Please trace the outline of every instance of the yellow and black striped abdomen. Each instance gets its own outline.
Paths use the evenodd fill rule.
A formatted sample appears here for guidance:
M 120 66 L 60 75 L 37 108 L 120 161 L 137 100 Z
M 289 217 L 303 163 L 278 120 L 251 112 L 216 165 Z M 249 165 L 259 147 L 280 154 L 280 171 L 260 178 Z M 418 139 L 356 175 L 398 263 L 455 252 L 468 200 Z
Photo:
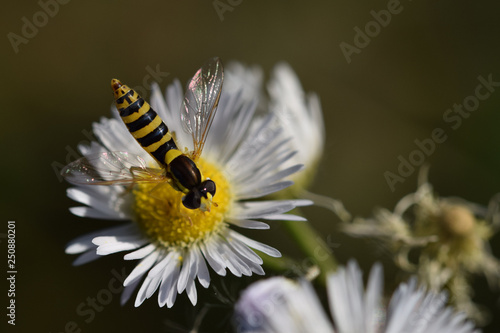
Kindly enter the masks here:
M 167 152 L 173 149 L 178 149 L 173 138 L 166 125 L 158 115 L 144 99 L 138 95 L 138 93 L 126 85 L 122 85 L 119 80 L 113 79 L 111 83 L 114 93 L 115 103 L 122 119 L 130 132 L 140 145 L 162 165 L 167 166 Z

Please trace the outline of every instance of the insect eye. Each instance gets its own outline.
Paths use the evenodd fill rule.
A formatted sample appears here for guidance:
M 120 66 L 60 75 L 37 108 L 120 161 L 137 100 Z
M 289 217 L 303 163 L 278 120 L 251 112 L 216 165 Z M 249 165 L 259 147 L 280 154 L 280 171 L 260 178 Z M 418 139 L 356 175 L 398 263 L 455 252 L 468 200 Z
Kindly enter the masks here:
M 214 182 L 211 180 L 209 179 L 201 183 L 200 190 L 202 194 L 210 193 L 212 196 L 212 198 L 215 194 L 216 190 L 216 186 Z
M 191 191 L 186 195 L 182 198 L 182 202 L 185 207 L 189 209 L 196 209 L 200 207 L 201 205 L 201 194 L 200 192 L 196 190 L 197 191 Z

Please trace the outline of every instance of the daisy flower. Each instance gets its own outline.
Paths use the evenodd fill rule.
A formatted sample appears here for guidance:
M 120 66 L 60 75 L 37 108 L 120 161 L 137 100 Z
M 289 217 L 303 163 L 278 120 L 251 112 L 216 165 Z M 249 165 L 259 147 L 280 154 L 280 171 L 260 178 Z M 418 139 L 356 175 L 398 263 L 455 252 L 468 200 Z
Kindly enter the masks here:
M 295 182 L 293 189 L 305 188 L 313 178 L 316 171 L 316 167 L 322 157 L 325 141 L 325 128 L 320 100 L 316 93 L 311 92 L 306 93 L 301 85 L 299 78 L 288 63 L 281 62 L 274 66 L 267 87 L 267 96 L 263 90 L 263 74 L 260 68 L 256 66 L 246 66 L 237 62 L 232 62 L 226 67 L 230 70 L 228 74 L 235 80 L 245 79 L 244 83 L 240 81 L 237 86 L 244 86 L 242 100 L 254 102 L 258 95 L 257 112 L 269 110 L 276 115 L 271 123 L 291 139 L 286 144 L 297 153 L 280 167 L 285 168 L 297 164 L 304 164 L 306 169 L 301 172 L 293 174 L 289 178 Z
M 294 181 L 294 185 L 286 190 L 296 197 L 313 201 L 315 205 L 331 210 L 344 220 L 350 220 L 351 216 L 340 201 L 326 196 L 310 192 L 307 189 L 317 172 L 317 167 L 323 155 L 325 144 L 325 127 L 320 100 L 317 94 L 312 92 L 305 93 L 299 79 L 288 63 L 280 62 L 274 68 L 267 89 L 270 99 L 268 103 L 271 110 L 278 115 L 275 125 L 281 128 L 292 138 L 289 143 L 292 149 L 298 152 L 284 167 L 296 164 L 305 164 L 305 169 L 301 172 L 293 175 L 289 178 Z M 304 135 L 295 135 L 300 132 Z
M 310 182 L 316 172 L 316 167 L 322 157 L 325 140 L 325 131 L 321 105 L 319 98 L 315 93 L 305 93 L 297 76 L 291 67 L 287 63 L 283 62 L 276 65 L 273 70 L 270 81 L 267 86 L 267 90 L 270 96 L 269 107 L 277 116 L 277 126 L 281 127 L 291 139 L 289 144 L 297 153 L 294 158 L 287 163 L 289 167 L 295 163 L 306 164 L 306 168 L 304 172 L 292 175 L 292 179 L 296 182 L 293 188 L 305 188 Z M 304 135 L 296 135 L 296 133 L 301 133 Z
M 422 168 L 419 179 L 418 190 L 402 198 L 397 204 L 393 212 L 385 209 L 378 209 L 370 220 L 359 218 L 350 223 L 343 223 L 342 228 L 349 234 L 360 237 L 369 237 L 377 240 L 395 259 L 396 264 L 406 272 L 417 274 L 420 280 L 433 290 L 447 288 L 454 297 L 452 301 L 459 310 L 463 311 L 480 323 L 486 322 L 485 313 L 480 311 L 471 299 L 473 292 L 469 282 L 473 274 L 483 274 L 492 288 L 500 287 L 500 262 L 491 252 L 488 240 L 498 231 L 500 214 L 498 214 L 498 198 L 493 198 L 488 208 L 454 197 L 446 198 L 437 196 L 427 178 L 428 168 Z M 409 260 L 410 250 L 416 260 Z
M 273 110 L 257 114 L 259 77 L 255 71 L 234 71 L 229 68 L 226 73 L 217 113 L 214 119 L 201 156 L 197 162 L 199 169 L 218 185 L 211 211 L 189 210 L 181 205 L 182 193 L 167 185 L 139 184 L 132 188 L 124 186 L 78 186 L 68 189 L 68 197 L 84 205 L 70 209 L 73 214 L 83 217 L 126 221 L 121 225 L 85 235 L 70 242 L 66 249 L 67 254 L 80 254 L 73 264 L 79 265 L 92 261 L 102 256 L 125 251 L 124 259 L 140 261 L 123 283 L 125 287 L 121 300 L 123 305 L 139 287 L 135 301 L 137 307 L 158 290 L 158 305 L 172 307 L 178 294 L 185 292 L 193 305 L 197 303 L 196 279 L 203 288 L 210 286 L 210 270 L 223 277 L 228 271 L 237 276 L 263 275 L 262 260 L 254 249 L 273 257 L 280 257 L 280 252 L 276 249 L 244 236 L 233 227 L 251 229 L 268 229 L 269 225 L 263 221 L 285 220 L 304 221 L 302 217 L 285 214 L 296 207 L 311 204 L 306 200 L 261 200 L 262 197 L 290 186 L 294 182 L 284 179 L 304 168 L 300 163 L 282 167 L 294 157 L 295 151 L 286 143 L 292 139 L 282 129 L 272 125 L 277 116 Z M 157 163 L 134 139 L 114 108 L 113 119 L 103 118 L 93 125 L 93 131 L 99 142 L 78 146 L 83 156 L 94 156 L 99 153 L 118 151 L 139 156 L 141 162 L 150 167 L 159 167 Z M 176 79 L 167 89 L 164 97 L 156 84 L 152 86 L 151 105 L 168 127 L 181 151 L 194 149 L 191 135 L 183 131 L 184 121 L 179 117 L 184 95 L 180 83 Z M 255 84 L 255 90 L 248 89 L 248 81 Z
M 330 322 L 321 305 L 310 283 L 304 280 L 297 282 L 278 277 L 256 282 L 244 291 L 235 307 L 235 323 L 238 332 L 267 333 L 277 333 L 281 332 L 292 333 L 312 332 L 325 333 L 380 333 L 423 332 L 427 333 L 458 332 L 463 333 L 475 331 L 472 323 L 468 322 L 463 314 L 457 313 L 451 308 L 446 306 L 447 293 L 434 293 L 418 287 L 414 278 L 407 283 L 401 284 L 392 296 L 388 306 L 384 306 L 383 297 L 383 273 L 381 265 L 375 264 L 371 270 L 366 291 L 363 286 L 362 274 L 355 261 L 350 261 L 346 268 L 340 268 L 336 273 L 329 275 L 327 282 L 328 297 L 331 315 L 335 325 Z

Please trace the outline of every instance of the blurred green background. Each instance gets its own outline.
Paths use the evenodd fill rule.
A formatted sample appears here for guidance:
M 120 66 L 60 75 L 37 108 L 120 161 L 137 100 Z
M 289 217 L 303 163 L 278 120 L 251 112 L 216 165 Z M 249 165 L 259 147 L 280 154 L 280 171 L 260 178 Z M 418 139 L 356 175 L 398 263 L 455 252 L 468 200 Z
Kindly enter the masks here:
M 268 78 L 274 63 L 286 60 L 297 73 L 306 91 L 314 91 L 320 96 L 326 124 L 326 147 L 312 191 L 339 199 L 356 215 L 369 216 L 376 205 L 392 209 L 400 198 L 415 189 L 417 172 L 391 191 L 383 175 L 385 171 L 397 172 L 399 154 L 407 157 L 416 148 L 414 140 L 428 138 L 435 127 L 444 128 L 448 138 L 427 160 L 432 164 L 430 179 L 441 196 L 455 195 L 485 205 L 494 194 L 500 191 L 500 89 L 494 92 L 454 131 L 443 120 L 444 111 L 473 94 L 480 75 L 500 82 L 499 6 L 496 2 L 446 1 L 401 1 L 398 12 L 348 63 L 339 46 L 343 42 L 353 45 L 356 27 L 362 28 L 374 18 L 369 12 L 387 9 L 387 1 L 173 1 L 71 1 L 59 5 L 58 11 L 44 23 L 41 4 L 34 0 L 5 4 L 1 14 L 3 31 L 1 97 L 3 118 L 1 131 L 3 188 L 1 204 L 2 219 L 0 233 L 6 233 L 7 220 L 17 220 L 17 331 L 63 332 L 80 329 L 84 332 L 129 331 L 173 332 L 167 321 L 179 322 L 189 330 L 193 312 L 183 294 L 174 310 L 160 309 L 153 298 L 136 310 L 131 303 L 121 308 L 117 294 L 92 320 L 75 312 L 80 304 L 97 295 L 113 277 L 112 270 L 131 269 L 131 265 L 124 266 L 120 255 L 111 256 L 81 267 L 71 267 L 72 257 L 64 254 L 65 243 L 81 234 L 109 226 L 114 223 L 75 217 L 68 210 L 74 203 L 65 196 L 67 184 L 60 182 L 52 167 L 54 162 L 66 164 L 67 148 L 76 149 L 77 144 L 88 139 L 81 131 L 90 131 L 92 122 L 109 115 L 112 97 L 109 85 L 111 77 L 118 77 L 132 86 L 141 86 L 149 66 L 170 74 L 159 83 L 163 89 L 176 77 L 185 82 L 206 59 L 218 55 L 224 62 L 235 60 L 262 66 Z M 373 261 L 379 258 L 359 241 L 354 241 L 334 231 L 335 217 L 319 207 L 304 210 L 312 224 L 327 238 L 338 244 L 335 253 L 342 263 L 353 256 L 359 259 L 366 272 Z M 483 279 L 476 279 L 476 299 L 497 315 L 485 331 L 496 332 L 500 329 L 499 293 L 488 292 Z M 269 231 L 257 233 L 259 239 L 292 254 L 290 243 L 278 224 Z M 38 31 L 14 47 L 8 33 L 21 35 L 26 21 L 40 20 Z M 493 252 L 500 257 L 499 235 L 492 240 Z M 230 9 L 219 15 L 213 4 L 226 4 Z

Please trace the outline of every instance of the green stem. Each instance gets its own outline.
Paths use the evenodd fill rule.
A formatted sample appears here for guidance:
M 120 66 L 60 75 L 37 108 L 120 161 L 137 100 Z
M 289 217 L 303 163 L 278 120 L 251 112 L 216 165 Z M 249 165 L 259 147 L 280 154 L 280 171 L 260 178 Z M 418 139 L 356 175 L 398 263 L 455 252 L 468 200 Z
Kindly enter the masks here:
M 313 265 L 316 265 L 320 270 L 319 281 L 323 284 L 325 284 L 327 274 L 336 270 L 338 265 L 333 253 L 333 251 L 312 227 L 309 222 L 285 221 L 283 225 L 295 242 L 306 256 L 306 257 L 302 262 L 303 270 L 305 271 Z
M 313 201 L 315 205 L 321 207 L 325 208 L 329 210 L 339 217 L 341 221 L 346 223 L 351 222 L 352 218 L 351 214 L 346 210 L 342 202 L 338 200 L 325 196 L 313 193 L 306 190 L 301 190 L 299 193 L 299 197 L 303 199 L 307 199 Z
M 271 270 L 282 275 L 285 275 L 291 271 L 293 271 L 293 267 L 298 267 L 298 263 L 294 260 L 286 256 L 278 257 L 280 258 L 271 257 L 259 251 L 257 251 L 259 255 L 263 260 L 263 264 L 266 268 L 266 270 Z

